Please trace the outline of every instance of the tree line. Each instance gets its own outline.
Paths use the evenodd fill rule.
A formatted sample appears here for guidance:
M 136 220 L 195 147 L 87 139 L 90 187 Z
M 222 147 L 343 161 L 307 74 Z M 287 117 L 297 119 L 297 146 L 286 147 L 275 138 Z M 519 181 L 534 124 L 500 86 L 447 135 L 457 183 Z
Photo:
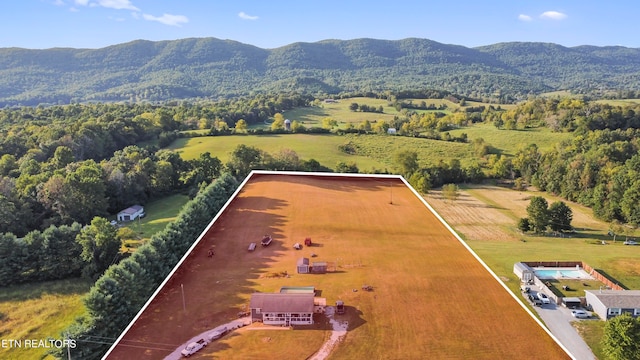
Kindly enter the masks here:
M 234 192 L 239 184 L 233 176 L 224 172 L 217 180 L 206 187 L 192 200 L 183 207 L 176 219 L 163 230 L 153 236 L 149 242 L 143 245 L 129 257 L 114 265 L 111 265 L 95 283 L 83 300 L 87 311 L 85 316 L 76 320 L 74 324 L 65 330 L 61 336 L 75 339 L 78 346 L 72 349 L 63 348 L 52 350 L 52 354 L 59 358 L 65 358 L 69 350 L 72 358 L 99 359 L 115 341 L 159 285 L 164 280 L 193 243 Z

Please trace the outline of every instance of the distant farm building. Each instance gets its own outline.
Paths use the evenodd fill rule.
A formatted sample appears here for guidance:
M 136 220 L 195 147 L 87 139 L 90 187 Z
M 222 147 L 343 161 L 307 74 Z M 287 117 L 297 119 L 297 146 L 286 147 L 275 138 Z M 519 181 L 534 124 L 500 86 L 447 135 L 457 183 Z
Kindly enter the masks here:
M 590 305 L 595 313 L 603 320 L 607 320 L 616 316 L 626 313 L 634 317 L 640 317 L 640 290 L 585 290 L 587 305 Z
M 135 205 L 121 211 L 117 214 L 117 220 L 120 221 L 124 222 L 128 221 L 132 221 L 138 218 L 141 218 L 145 216 L 144 207 L 143 207 L 139 205 Z
M 299 325 L 313 325 L 314 301 L 314 293 L 296 293 L 292 294 L 286 293 L 255 293 L 251 295 L 250 305 L 251 313 L 251 322 L 258 321 L 268 325 L 280 325 L 284 326 Z
M 311 267 L 310 270 L 311 273 L 321 274 L 327 272 L 328 264 L 327 262 L 313 262 Z
M 304 274 L 309 273 L 309 269 L 310 267 L 308 258 L 299 258 L 297 262 L 297 273 Z

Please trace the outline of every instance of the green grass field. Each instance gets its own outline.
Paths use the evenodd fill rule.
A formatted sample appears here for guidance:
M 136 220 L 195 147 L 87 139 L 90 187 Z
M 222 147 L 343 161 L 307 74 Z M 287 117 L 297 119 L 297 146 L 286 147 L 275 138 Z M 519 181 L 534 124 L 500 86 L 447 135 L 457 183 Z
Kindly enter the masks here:
M 179 139 L 172 144 L 171 148 L 180 153 L 183 159 L 187 160 L 196 158 L 201 153 L 207 151 L 216 156 L 224 163 L 228 161 L 230 153 L 240 144 L 256 147 L 270 153 L 274 153 L 282 149 L 292 149 L 303 159 L 307 160 L 313 158 L 325 166 L 332 168 L 340 161 L 347 163 L 355 162 L 363 173 L 374 169 L 394 169 L 393 158 L 395 153 L 402 149 L 410 149 L 417 152 L 419 161 L 422 165 L 436 164 L 440 160 L 448 161 L 452 159 L 461 159 L 464 165 L 471 158 L 472 150 L 470 144 L 458 143 L 406 137 L 382 135 L 369 135 L 347 134 L 342 136 L 330 134 L 317 135 L 299 134 L 279 134 L 277 135 L 246 135 Z M 350 142 L 358 148 L 356 155 L 347 154 L 340 151 L 338 146 Z
M 514 155 L 519 148 L 532 144 L 536 144 L 540 150 L 545 152 L 551 150 L 557 143 L 571 138 L 573 134 L 569 133 L 553 132 L 547 128 L 536 128 L 524 130 L 502 130 L 498 129 L 492 124 L 479 123 L 466 127 L 449 131 L 452 136 L 456 137 L 463 133 L 467 134 L 469 141 L 481 138 L 487 143 L 500 150 L 505 155 Z
M 0 293 L 0 340 L 20 340 L 33 339 L 37 340 L 58 339 L 64 339 L 60 333 L 85 311 L 81 298 L 89 290 L 91 283 L 81 279 L 69 279 L 67 280 L 55 281 L 15 286 L 2 289 Z M 23 348 L 0 347 L 0 358 L 10 360 L 53 358 L 45 356 L 47 348 L 25 348 L 23 343 Z
M 181 208 L 187 203 L 189 199 L 187 195 L 176 194 L 160 199 L 151 202 L 145 205 L 145 217 L 125 224 L 125 226 L 131 229 L 135 232 L 138 239 L 133 241 L 126 241 L 130 248 L 135 248 L 149 239 L 154 234 L 164 229 L 165 226 L 175 219 Z

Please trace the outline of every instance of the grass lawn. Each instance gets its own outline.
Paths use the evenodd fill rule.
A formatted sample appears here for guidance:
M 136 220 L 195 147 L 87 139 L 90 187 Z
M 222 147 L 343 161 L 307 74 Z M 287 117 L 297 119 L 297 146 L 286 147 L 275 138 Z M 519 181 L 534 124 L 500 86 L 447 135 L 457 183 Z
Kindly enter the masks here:
M 33 339 L 37 340 L 58 339 L 63 339 L 60 333 L 73 323 L 75 319 L 83 314 L 85 310 L 81 299 L 89 290 L 91 283 L 80 278 L 22 285 L 3 288 L 0 294 L 0 340 L 18 340 Z M 0 347 L 0 359 L 36 359 L 45 358 L 46 348 L 18 348 Z
M 175 219 L 180 210 L 189 200 L 188 196 L 180 194 L 176 194 L 164 198 L 152 201 L 145 205 L 145 212 L 146 216 L 144 218 L 127 223 L 125 223 L 125 227 L 133 229 L 139 239 L 127 242 L 133 249 L 145 241 L 151 238 L 152 235 L 164 229 L 166 225 Z
M 456 137 L 463 133 L 466 133 L 470 142 L 481 137 L 487 143 L 500 150 L 506 155 L 514 155 L 519 148 L 532 144 L 536 144 L 541 151 L 545 152 L 553 149 L 556 144 L 564 140 L 571 139 L 572 133 L 565 133 L 553 132 L 547 128 L 537 128 L 522 130 L 503 130 L 497 129 L 493 124 L 480 123 L 469 126 L 449 131 L 452 136 Z
M 207 151 L 216 156 L 224 163 L 228 161 L 230 153 L 240 144 L 257 147 L 270 153 L 274 153 L 282 149 L 293 149 L 303 160 L 315 159 L 325 166 L 332 168 L 340 161 L 347 163 L 355 162 L 362 172 L 369 172 L 375 169 L 383 169 L 394 170 L 394 154 L 400 150 L 407 149 L 416 151 L 421 165 L 434 165 L 440 160 L 447 162 L 452 159 L 461 159 L 463 165 L 470 161 L 472 153 L 471 145 L 467 144 L 397 136 L 348 134 L 340 136 L 329 134 L 318 135 L 300 134 L 279 134 L 277 135 L 244 135 L 179 139 L 172 144 L 170 148 L 180 153 L 183 159 L 187 160 L 196 158 L 203 152 Z M 347 154 L 339 150 L 339 145 L 350 143 L 355 145 L 357 149 L 356 154 Z
M 594 320 L 592 321 L 573 321 L 572 324 L 585 341 L 590 347 L 592 351 L 597 359 L 606 359 L 605 355 L 602 348 L 601 341 L 604 334 L 604 329 L 606 322 L 598 320 Z

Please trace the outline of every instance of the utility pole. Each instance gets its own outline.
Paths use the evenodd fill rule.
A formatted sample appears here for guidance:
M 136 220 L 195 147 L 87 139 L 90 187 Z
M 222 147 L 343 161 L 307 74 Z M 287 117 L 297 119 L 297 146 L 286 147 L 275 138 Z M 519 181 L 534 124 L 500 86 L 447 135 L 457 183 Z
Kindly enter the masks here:
M 185 301 L 184 288 L 182 283 L 181 286 L 182 297 L 183 305 L 183 310 L 186 314 L 186 303 Z

